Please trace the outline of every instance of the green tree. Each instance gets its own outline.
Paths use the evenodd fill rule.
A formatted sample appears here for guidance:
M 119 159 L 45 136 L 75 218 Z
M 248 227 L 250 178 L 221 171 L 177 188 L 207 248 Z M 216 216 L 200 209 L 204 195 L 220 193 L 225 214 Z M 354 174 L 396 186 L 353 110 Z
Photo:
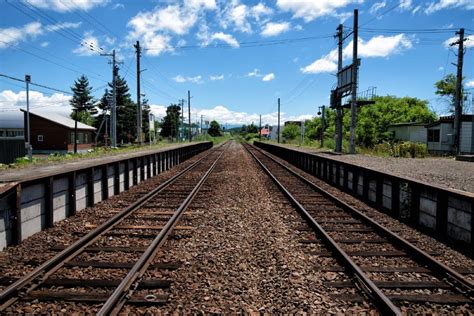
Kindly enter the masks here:
M 442 79 L 438 81 L 434 85 L 436 89 L 435 93 L 445 100 L 446 100 L 449 105 L 449 112 L 454 113 L 454 109 L 456 92 L 456 85 L 457 79 L 454 74 L 448 74 Z M 461 94 L 461 101 L 464 94 L 464 90 L 462 87 Z
M 214 120 L 210 122 L 210 127 L 209 125 L 208 133 L 209 135 L 214 137 L 221 136 L 221 128 L 218 122 Z
M 293 140 L 295 139 L 300 135 L 301 131 L 301 127 L 296 124 L 289 124 L 283 127 L 282 136 L 287 140 Z
M 149 103 L 149 99 L 143 98 L 141 102 L 142 110 L 142 132 L 143 132 L 145 136 L 144 138 L 145 142 L 148 142 L 150 137 L 150 128 L 149 123 L 150 125 L 149 116 L 151 111 Z
M 136 139 L 136 103 L 132 101 L 128 86 L 126 80 L 117 74 L 116 85 L 116 95 L 117 139 L 117 144 L 131 142 Z M 110 105 L 107 101 L 112 98 L 113 83 L 109 83 L 108 86 L 98 106 L 101 109 L 110 111 Z M 96 127 L 102 123 L 103 119 L 103 114 L 98 115 L 98 122 L 96 123 Z M 99 137 L 103 137 L 104 128 L 103 127 Z M 118 66 L 117 71 L 118 73 Z
M 92 88 L 89 84 L 88 78 L 84 75 L 81 75 L 74 83 L 73 87 L 71 88 L 73 95 L 70 101 L 70 105 L 72 106 L 75 111 L 72 112 L 70 116 L 72 119 L 76 119 L 81 122 L 85 124 L 92 125 L 94 124 L 94 119 L 93 115 L 97 114 L 97 111 L 94 98 L 91 94 Z
M 180 116 L 181 112 L 181 108 L 180 106 L 175 104 L 171 104 L 171 105 L 167 107 L 166 114 L 162 121 L 161 128 L 162 128 L 160 134 L 163 137 L 170 137 L 174 138 L 178 137 L 179 129 Z
M 257 126 L 252 122 L 250 126 L 249 124 L 246 129 L 246 132 L 249 133 L 258 133 L 259 131 Z

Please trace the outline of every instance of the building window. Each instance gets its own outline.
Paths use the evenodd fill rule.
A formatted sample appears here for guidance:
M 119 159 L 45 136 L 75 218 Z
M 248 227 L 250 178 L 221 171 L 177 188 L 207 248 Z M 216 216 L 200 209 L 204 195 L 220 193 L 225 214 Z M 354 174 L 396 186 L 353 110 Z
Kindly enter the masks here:
M 439 142 L 440 140 L 440 130 L 438 129 L 431 129 L 433 130 L 428 130 L 428 142 Z
M 39 142 L 43 142 L 44 138 L 44 136 L 42 135 L 38 135 L 37 138 L 38 143 Z

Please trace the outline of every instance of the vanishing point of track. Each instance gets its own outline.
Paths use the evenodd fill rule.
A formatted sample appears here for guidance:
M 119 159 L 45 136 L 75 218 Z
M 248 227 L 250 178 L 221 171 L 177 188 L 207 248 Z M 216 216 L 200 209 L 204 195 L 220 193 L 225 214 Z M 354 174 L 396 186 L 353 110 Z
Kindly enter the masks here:
M 32 271 L 9 286 L 0 293 L 0 312 L 4 312 L 8 307 L 18 302 L 25 302 L 37 300 L 74 301 L 95 304 L 102 304 L 98 315 L 118 314 L 125 303 L 147 304 L 166 303 L 167 295 L 147 295 L 143 297 L 133 294 L 140 289 L 151 289 L 162 286 L 162 280 L 147 280 L 144 276 L 158 251 L 173 231 L 187 228 L 176 226 L 223 154 L 228 147 L 226 143 L 212 150 L 201 158 L 174 176 L 148 192 L 120 211 L 102 224 L 93 228 L 90 232 Z M 140 254 L 139 259 L 135 263 L 122 266 L 113 263 L 83 262 L 77 259 L 80 255 L 89 252 L 116 252 L 118 258 L 121 253 L 132 250 L 125 247 L 117 247 L 106 244 L 111 240 L 126 239 L 131 237 L 141 238 L 145 247 L 138 247 Z M 79 266 L 86 266 L 99 268 L 110 267 L 127 267 L 128 271 L 123 279 L 85 280 L 60 277 L 58 272 L 65 269 L 72 269 Z M 74 288 L 81 287 L 94 288 L 90 291 L 75 293 L 56 291 L 50 291 L 51 287 L 66 287 Z
M 333 271 L 345 271 L 351 278 L 351 282 L 334 282 L 328 285 L 337 288 L 358 287 L 365 296 L 384 314 L 400 315 L 400 303 L 405 302 L 417 304 L 435 303 L 446 304 L 466 304 L 474 307 L 474 285 L 460 274 L 442 263 L 429 254 L 382 225 L 323 189 L 263 151 L 247 144 L 246 148 L 286 197 L 295 207 L 314 233 L 324 244 L 342 267 Z M 426 281 L 410 281 L 398 279 L 400 275 L 414 273 L 426 275 Z M 358 294 L 344 294 L 338 298 L 345 300 L 365 300 Z M 357 262 L 363 257 L 364 266 Z M 432 294 L 420 294 L 425 290 Z

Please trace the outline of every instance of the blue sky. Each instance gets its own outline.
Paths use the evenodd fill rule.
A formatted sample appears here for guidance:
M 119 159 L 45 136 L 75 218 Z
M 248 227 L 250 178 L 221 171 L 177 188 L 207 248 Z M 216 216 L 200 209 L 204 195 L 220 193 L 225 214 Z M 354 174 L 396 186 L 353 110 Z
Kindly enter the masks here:
M 193 120 L 201 115 L 230 124 L 257 122 L 260 113 L 264 123 L 276 123 L 276 98 L 281 98 L 284 119 L 301 119 L 315 116 L 318 106 L 329 103 L 329 93 L 335 82 L 335 41 L 333 36 L 339 23 L 343 23 L 347 31 L 352 25 L 352 11 L 359 8 L 360 33 L 359 52 L 362 59 L 359 91 L 375 85 L 379 95 L 411 96 L 429 100 L 430 106 L 440 114 L 445 113 L 448 106 L 435 96 L 433 84 L 446 74 L 455 72 L 456 54 L 446 45 L 460 27 L 465 27 L 467 36 L 474 34 L 474 0 L 382 0 L 378 1 L 348 0 L 297 0 L 253 1 L 183 0 L 179 1 L 31 0 L 1 0 L 0 5 L 0 73 L 20 78 L 30 73 L 33 82 L 68 91 L 74 80 L 82 73 L 88 76 L 98 99 L 103 92 L 104 86 L 111 78 L 111 67 L 101 53 L 116 49 L 121 65 L 120 74 L 127 79 L 134 100 L 136 96 L 136 69 L 133 45 L 138 39 L 144 49 L 142 59 L 142 90 L 147 96 L 157 116 L 162 116 L 167 105 L 187 96 L 187 89 L 192 93 Z M 0 115 L 24 107 L 25 99 L 22 83 L 0 77 Z M 34 87 L 31 97 L 32 108 L 68 113 L 68 95 Z M 474 35 L 466 43 L 464 70 L 466 88 L 474 88 Z M 345 65 L 351 62 L 351 36 L 345 42 Z

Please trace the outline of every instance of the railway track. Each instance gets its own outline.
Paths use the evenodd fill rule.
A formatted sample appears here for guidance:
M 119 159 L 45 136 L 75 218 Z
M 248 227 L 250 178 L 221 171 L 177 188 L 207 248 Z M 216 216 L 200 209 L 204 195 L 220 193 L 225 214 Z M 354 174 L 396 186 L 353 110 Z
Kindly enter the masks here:
M 289 168 L 267 153 L 251 145 L 245 144 L 246 149 L 269 176 L 290 202 L 295 206 L 315 237 L 323 242 L 327 250 L 311 253 L 317 256 L 331 256 L 336 258 L 337 264 L 332 266 L 326 265 L 318 267 L 321 271 L 345 272 L 351 281 L 327 282 L 327 286 L 338 292 L 332 298 L 358 302 L 369 300 L 383 314 L 401 315 L 400 307 L 404 304 L 428 304 L 467 305 L 471 310 L 474 306 L 474 285 L 459 273 L 437 260 L 430 254 L 420 249 L 411 242 L 400 237 L 396 232 L 385 227 Z M 341 294 L 339 290 L 348 288 L 356 289 Z M 308 239 L 306 244 L 317 243 L 317 239 Z
M 159 270 L 176 268 L 171 263 L 154 263 L 155 256 L 172 233 L 192 230 L 191 226 L 178 226 L 178 222 L 184 221 L 186 210 L 191 203 L 229 145 L 225 144 L 214 149 L 186 168 L 147 193 L 141 196 L 100 225 L 89 225 L 91 230 L 68 247 L 59 247 L 60 252 L 55 256 L 21 278 L 16 280 L 0 293 L 0 313 L 9 312 L 12 306 L 37 301 L 72 302 L 96 305 L 99 315 L 118 314 L 125 304 L 162 304 L 167 302 L 168 298 L 163 289 L 170 286 L 171 281 L 152 277 L 159 274 Z M 72 277 L 77 275 L 77 271 L 86 268 L 82 278 Z

